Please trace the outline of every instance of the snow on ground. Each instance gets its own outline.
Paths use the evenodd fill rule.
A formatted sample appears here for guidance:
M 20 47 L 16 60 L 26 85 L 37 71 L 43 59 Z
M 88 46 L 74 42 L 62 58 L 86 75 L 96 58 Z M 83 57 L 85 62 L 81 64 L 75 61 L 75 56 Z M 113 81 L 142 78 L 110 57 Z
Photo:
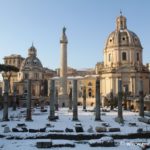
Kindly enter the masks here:
M 41 149 L 36 148 L 36 142 L 41 141 L 39 142 L 44 141 L 51 141 L 49 140 L 22 140 L 24 141 L 20 140 L 9 140 L 9 144 L 8 145 L 8 140 L 2 139 L 0 142 L 0 150 L 45 150 L 45 148 L 39 148 Z M 122 142 L 121 143 L 119 146 L 115 147 L 90 147 L 88 143 L 84 142 L 86 143 L 77 143 L 76 141 L 72 141 L 72 143 L 75 143 L 75 147 L 73 148 L 65 148 L 67 147 L 61 148 L 49 148 L 52 150 L 84 150 L 82 149 L 91 150 L 140 150 L 142 149 L 138 146 L 132 143 L 128 143 Z M 53 143 L 63 143 L 68 142 L 67 140 L 53 140 Z
M 19 109 L 16 110 L 18 111 L 11 111 L 11 107 L 9 110 L 9 116 L 14 117 L 13 120 L 11 119 L 7 122 L 0 122 L 0 126 L 6 124 L 11 128 L 12 128 L 16 127 L 18 123 L 25 123 L 27 126 L 27 128 L 31 128 L 35 129 L 44 128 L 47 123 L 50 123 L 55 128 L 48 128 L 50 129 L 61 130 L 65 130 L 66 127 L 74 129 L 75 124 L 77 123 L 81 123 L 85 132 L 88 130 L 91 125 L 95 131 L 95 129 L 96 126 L 102 126 L 101 124 L 105 122 L 106 123 L 107 123 L 112 127 L 119 127 L 121 130 L 120 134 L 121 133 L 135 133 L 137 132 L 137 128 L 141 128 L 146 131 L 147 130 L 149 130 L 150 132 L 150 126 L 144 123 L 138 121 L 139 115 L 138 117 L 138 113 L 126 111 L 123 112 L 124 120 L 125 120 L 124 125 L 121 125 L 116 122 L 114 120 L 117 115 L 117 112 L 113 111 L 107 112 L 105 112 L 105 115 L 102 115 L 101 118 L 103 122 L 95 121 L 95 119 L 94 112 L 90 112 L 88 111 L 86 112 L 82 111 L 82 107 L 79 107 L 78 117 L 80 122 L 72 121 L 72 112 L 68 112 L 68 109 L 66 108 L 62 108 L 55 114 L 59 116 L 59 119 L 55 122 L 50 122 L 48 119 L 49 114 L 49 110 L 46 112 L 40 112 L 40 110 L 38 107 L 36 110 L 36 107 L 32 113 L 32 117 L 33 121 L 29 122 L 25 121 L 26 110 L 25 108 Z M 137 126 L 132 126 L 134 127 L 129 126 L 129 123 L 133 123 L 133 122 L 137 124 Z M 1 109 L 0 113 L 1 119 L 3 114 L 2 110 Z M 0 128 L 0 133 L 3 133 L 3 128 Z
M 29 122 L 25 121 L 26 110 L 25 108 L 17 109 L 16 111 L 12 111 L 12 108 L 9 108 L 9 115 L 10 121 L 6 122 L 0 122 L 0 134 L 13 135 L 20 135 L 24 137 L 29 135 L 33 135 L 33 133 L 15 133 L 11 132 L 7 133 L 3 133 L 5 128 L 1 126 L 5 125 L 5 124 L 11 129 L 16 127 L 18 123 L 24 123 L 26 124 L 28 129 L 30 128 L 35 129 L 43 128 L 49 123 L 53 126 L 46 129 L 49 130 L 65 130 L 65 128 L 70 128 L 74 130 L 75 131 L 74 127 L 76 123 L 81 123 L 85 132 L 83 132 L 88 134 L 87 130 L 88 130 L 90 126 L 92 126 L 95 133 L 96 133 L 95 129 L 96 125 L 102 127 L 102 123 L 107 123 L 112 127 L 119 127 L 121 130 L 121 132 L 117 132 L 118 134 L 135 133 L 136 133 L 138 128 L 141 128 L 146 131 L 149 130 L 150 132 L 150 126 L 144 123 L 138 121 L 139 115 L 138 117 L 138 113 L 126 111 L 123 112 L 124 119 L 125 121 L 123 126 L 119 124 L 114 120 L 117 115 L 117 111 L 103 112 L 102 111 L 103 115 L 102 114 L 101 118 L 103 122 L 95 121 L 95 119 L 94 112 L 86 111 L 88 112 L 82 111 L 82 107 L 78 107 L 78 114 L 79 122 L 76 122 L 72 121 L 72 112 L 68 112 L 68 108 L 60 108 L 58 112 L 55 114 L 59 116 L 59 119 L 55 122 L 49 121 L 48 118 L 49 114 L 49 107 L 46 107 L 48 110 L 47 112 L 40 112 L 40 108 L 34 108 L 33 112 L 32 113 L 32 117 L 33 121 Z M 38 149 L 35 147 L 36 141 L 37 140 L 9 140 L 9 144 L 8 145 L 8 140 L 2 139 L 0 141 L 0 149 L 5 150 L 13 149 L 18 150 L 29 149 L 27 150 L 33 149 L 31 150 Z M 112 146 L 110 149 L 113 150 L 122 149 L 120 150 L 126 149 L 130 150 L 130 148 L 133 149 L 139 149 L 139 147 L 134 145 L 128 145 L 125 143 L 130 143 L 126 141 L 124 142 L 120 143 L 119 147 L 112 148 Z M 75 148 L 74 149 L 78 150 L 79 149 L 86 148 L 86 150 L 93 149 L 103 149 L 101 148 L 92 148 L 87 144 L 81 144 L 77 143 Z M 135 123 L 138 125 L 133 127 L 129 126 L 129 123 Z M 1 110 L 0 113 L 0 119 L 2 118 L 3 114 L 3 110 Z M 68 150 L 73 149 L 73 148 L 61 148 L 61 150 Z M 91 108 L 86 108 L 89 110 L 93 110 L 93 108 L 89 107 Z M 107 132 L 106 134 L 113 134 L 108 132 Z M 109 149 L 110 148 L 103 148 L 104 149 Z M 71 134 L 76 134 L 75 132 Z M 55 150 L 59 148 L 54 148 Z M 45 134 L 47 133 L 43 133 L 41 134 Z M 116 134 L 116 132 L 113 133 Z M 42 133 L 37 133 L 40 134 Z

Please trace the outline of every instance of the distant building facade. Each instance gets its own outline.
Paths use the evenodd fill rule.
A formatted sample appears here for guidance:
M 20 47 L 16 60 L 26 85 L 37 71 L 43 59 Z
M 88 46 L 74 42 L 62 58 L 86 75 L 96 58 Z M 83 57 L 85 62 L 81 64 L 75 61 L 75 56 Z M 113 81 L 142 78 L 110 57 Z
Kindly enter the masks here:
M 20 68 L 22 63 L 23 62 L 25 58 L 24 58 L 20 55 L 13 54 L 9 56 L 5 56 L 4 59 L 4 64 L 9 65 L 16 66 L 14 67 Z M 11 72 L 10 85 L 10 91 L 12 94 L 13 90 L 13 83 L 18 81 L 18 73 L 15 72 Z

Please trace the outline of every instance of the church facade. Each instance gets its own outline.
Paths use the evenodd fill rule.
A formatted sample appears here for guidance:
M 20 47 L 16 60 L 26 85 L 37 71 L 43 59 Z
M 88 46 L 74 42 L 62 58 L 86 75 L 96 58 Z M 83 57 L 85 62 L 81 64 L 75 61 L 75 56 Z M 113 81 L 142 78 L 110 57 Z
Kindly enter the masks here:
M 122 80 L 122 86 L 123 92 L 127 92 L 131 96 L 135 96 L 139 95 L 139 84 L 142 80 L 144 94 L 149 94 L 150 88 L 149 90 L 150 82 L 149 75 L 149 71 L 147 66 L 143 65 L 143 49 L 139 38 L 134 32 L 130 31 L 127 27 L 127 22 L 126 17 L 125 17 L 121 14 L 116 20 L 116 29 L 111 33 L 109 35 L 106 41 L 106 44 L 104 50 L 104 62 L 96 64 L 96 73 L 100 76 L 101 90 L 101 94 L 102 96 L 106 96 L 110 94 L 111 91 L 115 95 L 117 95 L 118 91 L 118 80 Z

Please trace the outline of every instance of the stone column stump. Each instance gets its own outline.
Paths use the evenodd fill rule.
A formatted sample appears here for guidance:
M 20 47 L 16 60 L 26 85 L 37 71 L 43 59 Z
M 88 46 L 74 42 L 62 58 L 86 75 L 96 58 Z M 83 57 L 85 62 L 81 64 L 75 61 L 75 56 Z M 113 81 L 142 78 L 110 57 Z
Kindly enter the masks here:
M 73 81 L 73 87 L 72 94 L 73 108 L 73 119 L 71 120 L 75 121 L 78 121 L 78 112 L 77 99 L 77 81 L 75 78 Z
M 101 117 L 100 108 L 100 80 L 98 77 L 96 80 L 96 101 L 95 114 L 95 120 L 97 121 L 101 121 Z
M 26 121 L 32 121 L 32 117 L 31 110 L 32 112 L 31 107 L 31 102 L 32 98 L 31 93 L 31 81 L 29 78 L 27 81 L 26 79 L 27 89 L 27 101 L 26 99 L 27 106 L 27 110 Z
M 9 82 L 6 78 L 4 81 L 4 94 L 3 107 L 3 119 L 1 120 L 5 121 L 9 121 L 8 116 L 8 96 L 9 86 Z

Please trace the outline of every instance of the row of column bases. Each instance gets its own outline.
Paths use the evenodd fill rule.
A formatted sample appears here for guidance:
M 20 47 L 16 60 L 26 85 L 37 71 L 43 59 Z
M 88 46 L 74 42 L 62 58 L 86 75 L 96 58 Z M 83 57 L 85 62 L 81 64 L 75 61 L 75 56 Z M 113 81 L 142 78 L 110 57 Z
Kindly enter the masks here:
M 52 79 L 50 82 L 50 110 L 48 119 L 50 120 L 54 120 L 58 117 L 55 116 L 55 107 L 58 100 L 58 98 L 56 95 L 55 82 L 56 81 Z M 73 116 L 72 120 L 74 121 L 78 121 L 78 104 L 77 99 L 78 101 L 77 86 L 77 81 L 75 78 L 73 81 L 73 84 L 71 96 L 70 98 L 72 99 L 70 109 L 73 105 L 72 113 L 73 111 Z M 101 103 L 100 96 L 100 80 L 98 77 L 96 80 L 96 90 L 95 115 L 95 120 L 97 121 L 101 121 L 101 114 L 100 107 Z M 117 122 L 122 123 L 124 122 L 123 118 L 122 105 L 122 80 L 118 80 L 118 115 L 115 119 Z M 8 97 L 9 85 L 8 80 L 5 80 L 4 83 L 4 98 L 3 107 L 4 105 L 3 112 L 3 121 L 9 121 L 8 116 Z M 27 108 L 26 121 L 32 121 L 31 106 L 31 80 L 27 80 L 26 82 L 27 86 Z M 139 91 L 140 108 L 139 115 L 142 117 L 144 117 L 144 107 L 143 88 L 143 82 L 140 82 L 140 93 Z M 16 94 L 14 94 L 14 102 L 16 98 Z M 86 106 L 82 107 L 86 109 Z M 15 86 L 14 89 L 16 89 Z M 15 110 L 15 105 L 14 108 Z M 83 98 L 84 100 L 84 97 Z

